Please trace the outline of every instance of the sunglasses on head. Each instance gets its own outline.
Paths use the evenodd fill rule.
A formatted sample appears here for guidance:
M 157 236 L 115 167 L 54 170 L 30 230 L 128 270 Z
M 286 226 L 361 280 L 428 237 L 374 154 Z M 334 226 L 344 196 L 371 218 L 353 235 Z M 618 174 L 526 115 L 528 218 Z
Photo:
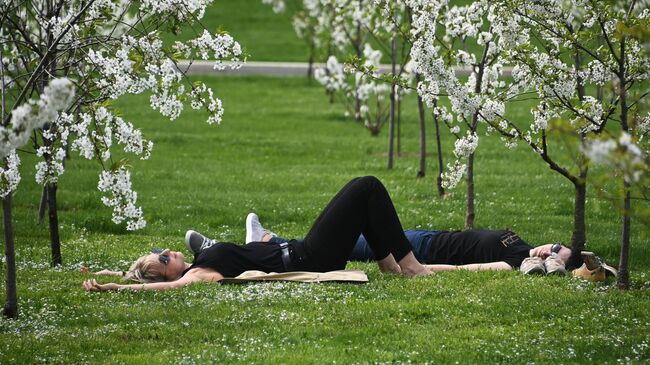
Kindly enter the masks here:
M 151 253 L 159 255 L 158 256 L 159 262 L 165 265 L 166 265 L 169 263 L 170 259 L 169 255 L 165 254 L 163 254 L 164 250 L 159 248 L 155 248 L 151 250 Z

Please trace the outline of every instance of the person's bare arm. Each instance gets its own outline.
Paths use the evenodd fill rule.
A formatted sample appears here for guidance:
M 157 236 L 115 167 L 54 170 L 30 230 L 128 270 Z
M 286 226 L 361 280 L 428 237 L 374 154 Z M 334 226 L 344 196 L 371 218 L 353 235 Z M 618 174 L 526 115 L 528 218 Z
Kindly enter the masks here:
M 94 273 L 94 275 L 99 276 L 119 276 L 121 277 L 125 275 L 125 272 L 123 271 L 113 271 L 106 269 L 102 270 L 101 270 Z
M 161 291 L 183 287 L 193 282 L 205 281 L 206 282 L 217 282 L 224 278 L 220 273 L 213 270 L 204 268 L 196 268 L 191 270 L 185 275 L 179 279 L 174 281 L 139 284 L 122 284 L 112 283 L 100 284 L 94 279 L 84 281 L 83 286 L 86 291 L 100 291 L 123 290 L 127 289 L 135 291 L 152 290 Z
M 440 264 L 424 265 L 432 271 L 437 272 L 443 271 L 466 270 L 471 271 L 494 270 L 511 270 L 512 266 L 503 261 L 497 262 L 483 263 L 460 265 L 452 265 Z
M 99 276 L 118 276 L 122 277 L 126 274 L 125 273 L 124 271 L 114 271 L 106 269 L 104 269 L 91 274 L 93 274 Z M 81 265 L 80 272 L 85 273 L 91 273 L 87 266 L 82 266 Z

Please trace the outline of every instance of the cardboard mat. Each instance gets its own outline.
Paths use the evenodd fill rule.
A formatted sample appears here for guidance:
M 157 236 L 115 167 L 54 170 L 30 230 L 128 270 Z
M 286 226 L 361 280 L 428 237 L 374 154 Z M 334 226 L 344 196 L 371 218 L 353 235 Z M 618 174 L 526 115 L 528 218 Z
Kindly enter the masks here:
M 358 270 L 342 270 L 326 272 L 309 272 L 301 271 L 278 273 L 267 273 L 260 271 L 251 270 L 245 272 L 234 278 L 224 278 L 219 282 L 224 283 L 241 283 L 259 281 L 292 281 L 312 283 L 325 282 L 349 282 L 364 283 L 369 281 L 367 276 L 364 271 Z

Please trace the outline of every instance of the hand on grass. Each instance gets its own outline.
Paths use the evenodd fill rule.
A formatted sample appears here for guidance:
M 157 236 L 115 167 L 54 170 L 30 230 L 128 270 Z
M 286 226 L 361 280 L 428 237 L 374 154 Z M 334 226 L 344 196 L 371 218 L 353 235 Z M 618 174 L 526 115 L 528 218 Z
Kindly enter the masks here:
M 83 282 L 83 286 L 86 291 L 92 291 L 96 292 L 103 291 L 118 290 L 120 287 L 120 285 L 115 283 L 100 284 L 94 279 L 90 280 L 87 280 Z

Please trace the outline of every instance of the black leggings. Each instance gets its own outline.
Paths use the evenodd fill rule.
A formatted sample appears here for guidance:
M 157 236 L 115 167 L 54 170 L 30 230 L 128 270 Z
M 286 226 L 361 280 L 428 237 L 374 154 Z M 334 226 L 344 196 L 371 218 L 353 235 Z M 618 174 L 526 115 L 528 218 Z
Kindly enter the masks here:
M 303 246 L 307 266 L 313 271 L 327 271 L 344 269 L 353 248 L 360 234 L 364 235 L 377 260 L 385 258 L 392 253 L 396 261 L 402 260 L 412 249 L 404 233 L 393 204 L 386 189 L 376 177 L 367 176 L 353 179 L 338 192 L 321 213 L 304 239 Z

